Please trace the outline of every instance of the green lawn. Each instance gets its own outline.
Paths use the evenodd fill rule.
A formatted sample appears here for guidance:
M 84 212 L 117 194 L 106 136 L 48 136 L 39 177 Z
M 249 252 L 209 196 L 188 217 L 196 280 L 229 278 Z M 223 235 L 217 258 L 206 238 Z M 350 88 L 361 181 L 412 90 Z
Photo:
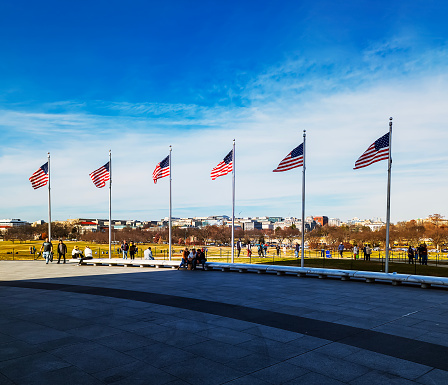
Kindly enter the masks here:
M 332 253 L 333 258 L 321 258 L 320 250 L 305 250 L 305 266 L 341 269 L 348 269 L 370 271 L 384 271 L 384 252 L 373 252 L 371 261 L 353 260 L 351 252 L 344 252 L 344 259 L 338 259 L 338 253 Z M 429 260 L 430 266 L 424 266 L 417 264 L 408 265 L 405 252 L 392 252 L 388 271 L 397 273 L 441 276 L 448 276 L 448 259 L 447 254 L 429 254 Z M 300 266 L 300 259 L 295 259 L 293 250 L 288 250 L 286 256 L 281 252 L 278 257 L 274 248 L 269 248 L 266 257 L 259 257 L 256 247 L 252 247 L 252 257 L 248 259 L 246 250 L 242 250 L 239 259 L 235 251 L 235 263 L 274 264 L 293 266 Z M 30 246 L 35 246 L 38 253 L 43 241 L 30 241 L 22 242 L 2 241 L 0 245 L 0 260 L 31 260 L 35 257 L 29 253 Z M 96 258 L 108 258 L 108 245 L 85 242 L 78 242 L 66 241 L 69 257 L 76 244 L 82 251 L 88 243 Z M 231 247 L 207 246 L 207 256 L 209 262 L 231 262 Z M 155 259 L 168 259 L 168 244 L 138 244 L 138 251 L 137 258 L 142 258 L 144 249 L 151 246 Z M 173 245 L 173 260 L 180 260 L 184 245 Z M 120 245 L 112 245 L 112 258 L 121 258 L 121 253 L 117 252 Z M 53 243 L 55 252 L 58 243 L 56 239 Z

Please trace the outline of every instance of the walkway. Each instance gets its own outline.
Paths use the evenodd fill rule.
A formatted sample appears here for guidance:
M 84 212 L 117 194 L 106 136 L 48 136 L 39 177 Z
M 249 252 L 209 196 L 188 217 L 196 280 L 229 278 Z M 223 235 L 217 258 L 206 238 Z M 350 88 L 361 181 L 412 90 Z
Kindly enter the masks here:
M 342 384 L 443 384 L 448 383 L 448 296 L 446 290 L 423 290 L 411 287 L 394 287 L 387 285 L 282 276 L 175 270 L 85 266 L 46 264 L 41 261 L 2 261 L 0 267 L 0 384 L 281 384 Z

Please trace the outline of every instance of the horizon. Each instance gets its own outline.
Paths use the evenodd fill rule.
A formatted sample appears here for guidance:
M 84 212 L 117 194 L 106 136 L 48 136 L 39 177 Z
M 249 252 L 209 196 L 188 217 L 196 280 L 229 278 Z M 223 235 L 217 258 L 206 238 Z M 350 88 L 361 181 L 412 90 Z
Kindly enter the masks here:
M 392 156 L 391 223 L 437 214 L 448 215 L 445 197 L 448 184 L 446 179 L 447 151 L 448 26 L 444 17 L 448 4 L 418 0 L 411 3 L 402 0 L 361 3 L 353 0 L 340 4 L 325 0 L 259 4 L 251 0 L 220 3 L 171 1 L 165 3 L 130 1 L 126 4 L 93 2 L 62 3 L 46 0 L 36 4 L 21 0 L 0 5 L 0 27 L 2 55 L 0 77 L 0 190 L 3 201 L 0 218 L 48 218 L 46 186 L 34 191 L 28 179 L 46 160 L 48 151 L 51 155 L 52 217 L 103 217 L 108 215 L 108 191 L 95 187 L 88 175 L 106 162 L 112 149 L 112 214 L 118 217 L 162 218 L 168 215 L 168 177 L 153 185 L 152 172 L 173 145 L 173 217 L 205 216 L 208 211 L 232 216 L 231 175 L 211 181 L 210 172 L 231 149 L 235 138 L 236 193 L 235 216 L 255 217 L 261 211 L 268 216 L 301 217 L 301 167 L 283 173 L 272 172 L 286 155 L 303 141 L 303 133 L 306 129 L 306 217 L 315 212 L 333 218 L 386 218 L 387 160 L 353 171 L 354 163 L 370 145 L 388 131 L 389 117 L 393 117 Z

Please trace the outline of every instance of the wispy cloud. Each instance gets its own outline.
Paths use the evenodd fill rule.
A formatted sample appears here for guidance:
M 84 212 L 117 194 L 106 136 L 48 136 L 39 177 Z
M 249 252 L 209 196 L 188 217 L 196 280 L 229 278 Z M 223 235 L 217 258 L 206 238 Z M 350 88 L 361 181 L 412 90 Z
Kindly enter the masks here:
M 329 60 L 320 62 L 292 59 L 266 70 L 251 80 L 238 95 L 245 100 L 244 107 L 231 105 L 206 107 L 192 104 L 140 103 L 97 101 L 65 101 L 31 106 L 11 106 L 0 111 L 1 138 L 4 145 L 0 153 L 0 175 L 3 181 L 0 190 L 4 202 L 0 216 L 33 220 L 46 217 L 45 189 L 32 191 L 27 178 L 46 160 L 47 150 L 52 154 L 52 193 L 54 218 L 62 219 L 79 216 L 105 217 L 107 213 L 107 192 L 94 187 L 87 174 L 106 162 L 109 148 L 113 155 L 113 215 L 122 218 L 156 219 L 168 215 L 168 180 L 162 180 L 155 186 L 150 175 L 156 164 L 168 154 L 168 146 L 173 144 L 173 214 L 178 217 L 230 212 L 230 176 L 211 181 L 209 172 L 229 151 L 235 137 L 237 145 L 237 211 L 246 216 L 270 214 L 300 216 L 301 169 L 279 174 L 271 173 L 280 160 L 302 141 L 303 129 L 307 130 L 307 214 L 341 217 L 384 217 L 385 203 L 386 163 L 382 162 L 363 170 L 353 171 L 353 163 L 372 142 L 387 131 L 389 115 L 394 117 L 393 151 L 392 220 L 422 217 L 434 212 L 448 214 L 443 192 L 448 186 L 443 177 L 447 165 L 446 144 L 448 140 L 446 98 L 448 72 L 445 63 L 447 51 L 441 48 L 425 52 L 432 58 L 415 56 L 406 41 L 398 39 L 372 45 L 364 51 L 361 62 L 346 66 Z

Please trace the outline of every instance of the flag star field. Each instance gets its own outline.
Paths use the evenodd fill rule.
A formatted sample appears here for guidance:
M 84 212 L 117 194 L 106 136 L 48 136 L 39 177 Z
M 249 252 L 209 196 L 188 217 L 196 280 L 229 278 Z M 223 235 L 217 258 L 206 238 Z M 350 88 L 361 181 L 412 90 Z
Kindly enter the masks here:
M 37 182 L 46 183 L 40 167 L 51 153 L 51 195 L 53 219 L 84 218 L 108 218 L 108 188 L 97 188 L 89 175 L 112 156 L 112 218 L 158 220 L 168 216 L 170 177 L 172 181 L 172 217 L 232 215 L 232 178 L 228 174 L 212 180 L 211 172 L 231 149 L 235 138 L 235 160 L 225 167 L 235 172 L 235 212 L 238 217 L 265 216 L 301 216 L 301 164 L 287 163 L 299 159 L 292 150 L 300 146 L 306 129 L 306 214 L 334 218 L 386 218 L 387 159 L 382 160 L 389 147 L 375 149 L 376 141 L 389 131 L 389 117 L 393 117 L 391 208 L 391 222 L 425 217 L 436 212 L 448 217 L 447 192 L 448 90 L 448 3 L 434 0 L 382 0 L 374 1 L 287 0 L 283 2 L 242 0 L 214 1 L 93 1 L 18 0 L 0 2 L 0 156 L 1 196 L 0 217 L 33 221 L 47 218 L 47 188 L 34 188 L 29 178 L 38 170 Z M 377 154 L 366 167 L 353 167 L 372 143 Z M 161 167 L 160 163 L 168 154 L 172 145 L 169 167 Z M 272 172 L 285 159 L 287 172 Z M 162 174 L 153 175 L 158 165 Z M 100 186 L 108 181 L 99 177 Z

